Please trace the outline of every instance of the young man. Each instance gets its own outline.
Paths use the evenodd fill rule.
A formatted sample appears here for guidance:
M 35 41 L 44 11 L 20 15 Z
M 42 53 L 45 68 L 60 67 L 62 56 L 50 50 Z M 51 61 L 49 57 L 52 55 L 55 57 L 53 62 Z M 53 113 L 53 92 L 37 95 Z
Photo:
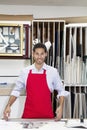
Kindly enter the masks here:
M 20 94 L 20 92 L 24 87 L 26 90 L 26 99 L 23 113 L 22 118 L 54 118 L 53 109 L 52 111 L 51 97 L 51 93 L 55 90 L 59 91 L 57 96 L 59 99 L 59 105 L 57 109 L 56 110 L 56 115 L 55 119 L 56 121 L 61 119 L 62 118 L 63 110 L 64 97 L 68 94 L 68 92 L 64 90 L 63 86 L 56 68 L 52 68 L 54 67 L 48 65 L 45 63 L 45 59 L 47 56 L 47 50 L 45 45 L 41 43 L 39 43 L 34 46 L 33 51 L 34 64 L 33 64 L 29 66 L 24 69 L 23 70 L 20 75 L 16 83 L 16 85 L 14 89 L 11 94 L 10 98 L 6 107 L 3 114 L 5 120 L 8 120 L 9 115 L 10 117 L 11 107 L 12 105 Z

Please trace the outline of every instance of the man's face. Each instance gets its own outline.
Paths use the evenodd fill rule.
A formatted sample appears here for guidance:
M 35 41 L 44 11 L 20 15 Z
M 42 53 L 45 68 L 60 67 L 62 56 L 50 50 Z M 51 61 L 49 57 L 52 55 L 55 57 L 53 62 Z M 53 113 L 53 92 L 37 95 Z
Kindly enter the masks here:
M 43 48 L 39 48 L 35 49 L 35 52 L 33 52 L 33 56 L 35 63 L 40 65 L 44 63 L 42 62 L 44 62 L 47 55 L 47 54 L 44 50 Z

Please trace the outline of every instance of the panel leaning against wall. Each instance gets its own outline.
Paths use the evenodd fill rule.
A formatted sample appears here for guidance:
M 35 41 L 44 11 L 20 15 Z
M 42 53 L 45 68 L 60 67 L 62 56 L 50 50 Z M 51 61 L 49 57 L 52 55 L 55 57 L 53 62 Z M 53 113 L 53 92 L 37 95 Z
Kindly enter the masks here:
M 82 114 L 84 118 L 87 118 L 87 95 L 86 97 L 87 93 L 87 24 L 85 23 L 81 23 L 83 24 L 77 23 L 79 24 L 71 24 L 65 25 L 65 36 L 64 53 L 64 82 L 66 90 L 70 91 L 71 93 L 70 98 L 68 100 L 70 108 L 68 114 L 68 118 L 80 118 L 80 117 Z
M 64 47 L 64 28 L 65 22 L 62 20 L 33 20 L 32 25 L 32 47 L 36 44 L 40 42 L 41 42 L 41 43 L 46 45 L 48 51 L 48 55 L 46 61 L 47 64 L 52 66 L 56 68 L 58 69 L 56 70 L 58 70 L 62 80 L 63 80 L 64 76 L 64 52 L 63 54 L 64 50 L 63 51 Z M 55 102 L 54 100 L 53 105 L 56 109 L 56 101 Z

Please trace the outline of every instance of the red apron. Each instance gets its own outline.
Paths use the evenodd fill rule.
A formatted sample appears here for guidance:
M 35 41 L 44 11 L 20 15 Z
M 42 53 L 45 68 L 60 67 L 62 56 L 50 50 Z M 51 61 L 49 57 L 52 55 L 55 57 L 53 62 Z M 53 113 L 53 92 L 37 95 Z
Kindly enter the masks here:
M 52 108 L 51 97 L 51 93 L 48 87 L 46 79 L 46 70 L 44 70 L 43 74 L 38 74 L 32 73 L 31 69 L 30 72 L 28 75 L 26 87 L 26 98 L 24 110 L 22 117 L 23 118 L 53 118 L 54 116 Z

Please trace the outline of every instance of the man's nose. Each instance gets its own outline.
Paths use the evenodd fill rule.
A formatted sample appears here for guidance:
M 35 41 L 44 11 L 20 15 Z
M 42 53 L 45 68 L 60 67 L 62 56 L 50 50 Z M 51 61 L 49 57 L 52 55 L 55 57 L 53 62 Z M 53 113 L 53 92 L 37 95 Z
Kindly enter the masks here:
M 39 54 L 38 56 L 40 59 L 41 55 L 41 54 Z

